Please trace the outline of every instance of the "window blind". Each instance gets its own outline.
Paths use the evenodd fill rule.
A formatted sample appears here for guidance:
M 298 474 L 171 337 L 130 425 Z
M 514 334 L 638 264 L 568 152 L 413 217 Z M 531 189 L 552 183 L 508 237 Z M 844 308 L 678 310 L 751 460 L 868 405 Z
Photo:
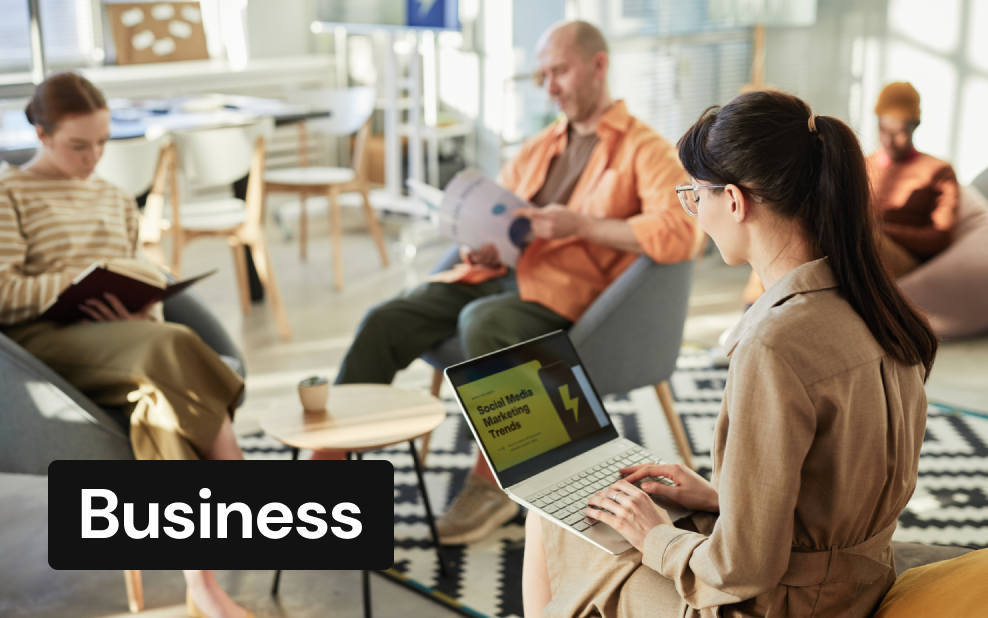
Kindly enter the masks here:
M 613 97 L 625 100 L 631 113 L 647 123 L 671 141 L 675 141 L 708 106 L 725 103 L 739 93 L 741 86 L 749 81 L 751 61 L 751 30 L 715 20 L 708 13 L 708 0 L 622 0 L 616 3 L 605 0 L 577 0 L 570 5 L 569 16 L 589 21 L 597 25 L 608 40 L 611 52 L 609 83 Z
M 46 63 L 54 69 L 84 66 L 92 61 L 95 47 L 94 40 L 92 0 L 40 0 L 41 25 Z M 0 70 L 6 72 L 25 71 L 31 66 L 28 7 L 28 0 L 0 0 Z

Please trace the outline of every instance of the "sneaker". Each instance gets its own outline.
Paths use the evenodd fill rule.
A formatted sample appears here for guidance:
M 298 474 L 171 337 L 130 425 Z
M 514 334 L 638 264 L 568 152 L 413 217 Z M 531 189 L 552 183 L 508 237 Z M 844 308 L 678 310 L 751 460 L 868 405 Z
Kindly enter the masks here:
M 466 544 L 483 538 L 515 517 L 520 507 L 496 486 L 473 472 L 470 472 L 463 488 L 436 524 L 441 544 L 448 545 Z

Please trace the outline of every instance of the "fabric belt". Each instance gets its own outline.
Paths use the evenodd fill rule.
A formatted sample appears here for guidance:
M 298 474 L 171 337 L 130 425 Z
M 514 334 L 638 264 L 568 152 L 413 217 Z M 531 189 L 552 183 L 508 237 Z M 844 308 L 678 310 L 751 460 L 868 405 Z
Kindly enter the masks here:
M 855 582 L 867 584 L 889 573 L 893 567 L 880 560 L 885 550 L 889 547 L 896 524 L 895 520 L 888 527 L 858 545 L 842 548 L 833 547 L 828 551 L 805 552 L 793 551 L 790 556 L 788 569 L 780 581 L 784 585 L 797 587 L 810 586 L 833 582 Z

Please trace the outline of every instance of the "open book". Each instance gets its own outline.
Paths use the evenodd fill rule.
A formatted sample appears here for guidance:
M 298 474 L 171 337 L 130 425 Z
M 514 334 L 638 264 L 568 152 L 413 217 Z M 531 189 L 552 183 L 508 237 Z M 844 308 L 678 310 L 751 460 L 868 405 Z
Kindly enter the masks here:
M 496 183 L 477 169 L 469 168 L 456 174 L 443 191 L 409 178 L 407 183 L 412 192 L 428 206 L 438 220 L 440 234 L 451 238 L 474 249 L 478 249 L 485 244 L 492 243 L 496 246 L 501 261 L 510 268 L 515 266 L 531 231 L 531 224 L 527 218 L 514 216 L 515 210 L 532 205 Z
M 90 317 L 78 308 L 88 299 L 95 298 L 105 302 L 104 293 L 114 294 L 130 312 L 136 312 L 151 303 L 161 301 L 180 292 L 198 281 L 215 273 L 217 269 L 179 282 L 169 284 L 163 274 L 151 266 L 135 260 L 97 261 L 76 277 L 43 311 L 38 319 L 67 323 L 73 323 Z

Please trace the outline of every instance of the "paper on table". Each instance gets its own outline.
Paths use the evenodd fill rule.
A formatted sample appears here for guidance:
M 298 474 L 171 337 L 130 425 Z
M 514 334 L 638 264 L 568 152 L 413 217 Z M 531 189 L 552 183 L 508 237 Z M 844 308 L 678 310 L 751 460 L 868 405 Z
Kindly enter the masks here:
M 495 182 L 476 169 L 470 168 L 458 173 L 448 184 L 444 192 L 412 180 L 408 180 L 409 188 L 438 215 L 439 233 L 477 250 L 486 243 L 493 243 L 497 249 L 501 261 L 510 268 L 516 265 L 531 229 L 530 221 L 526 218 L 514 216 L 515 210 L 532 205 Z

